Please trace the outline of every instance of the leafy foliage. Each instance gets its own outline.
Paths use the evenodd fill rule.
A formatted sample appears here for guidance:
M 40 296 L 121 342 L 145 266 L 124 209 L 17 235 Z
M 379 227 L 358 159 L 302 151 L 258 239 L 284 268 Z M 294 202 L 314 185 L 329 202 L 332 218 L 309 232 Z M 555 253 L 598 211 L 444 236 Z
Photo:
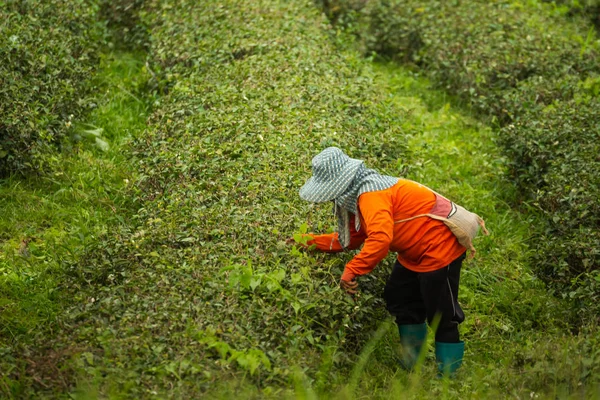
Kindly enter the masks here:
M 538 250 L 533 258 L 542 275 L 561 296 L 574 299 L 577 312 L 581 312 L 581 321 L 589 321 L 590 310 L 598 314 L 600 259 L 600 233 L 597 228 L 600 222 L 600 208 L 597 199 L 600 194 L 600 181 L 598 155 L 600 151 L 600 103 L 597 98 L 583 96 L 573 100 L 557 102 L 543 109 L 527 113 L 523 119 L 502 129 L 502 141 L 506 143 L 507 152 L 514 161 L 512 173 L 533 196 L 534 205 L 540 208 L 547 219 L 547 225 L 535 235 Z
M 84 0 L 75 2 L 62 0 L 38 1 L 5 0 L 0 2 L 0 87 L 0 175 L 18 172 L 42 171 L 48 166 L 50 154 L 54 153 L 57 144 L 70 135 L 72 122 L 80 117 L 83 111 L 94 106 L 87 97 L 91 89 L 88 80 L 98 62 L 97 51 L 102 44 L 105 33 L 104 25 L 97 19 L 98 7 L 95 1 Z
M 571 17 L 581 17 L 590 21 L 595 25 L 596 29 L 600 29 L 600 0 L 543 0 L 543 1 L 552 3 L 558 6 L 557 8 L 562 12 Z
M 140 12 L 143 8 L 145 0 L 121 0 L 117 1 L 111 0 L 100 0 L 100 9 L 99 16 L 102 21 L 106 21 L 108 27 L 114 38 L 113 44 L 130 50 L 132 49 L 143 50 L 148 46 L 148 35 L 147 28 L 140 19 Z

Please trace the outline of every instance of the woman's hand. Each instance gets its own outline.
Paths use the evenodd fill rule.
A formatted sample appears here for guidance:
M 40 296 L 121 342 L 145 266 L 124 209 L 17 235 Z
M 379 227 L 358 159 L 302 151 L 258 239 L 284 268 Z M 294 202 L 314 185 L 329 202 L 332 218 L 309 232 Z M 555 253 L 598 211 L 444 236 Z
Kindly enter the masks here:
M 347 293 L 353 295 L 357 293 L 358 293 L 358 282 L 354 279 L 350 281 L 348 281 L 341 279 L 340 281 L 340 285 L 343 290 Z
M 317 248 L 313 245 L 310 245 L 304 242 L 307 240 L 299 241 L 297 240 L 293 237 L 290 238 L 286 239 L 286 242 L 285 240 L 286 245 L 293 245 L 297 246 L 298 249 L 311 252 L 315 250 Z
M 310 246 L 304 243 L 296 241 L 292 236 L 291 238 L 289 238 L 285 241 L 286 245 L 295 245 L 299 247 L 300 248 L 306 249 L 310 247 Z

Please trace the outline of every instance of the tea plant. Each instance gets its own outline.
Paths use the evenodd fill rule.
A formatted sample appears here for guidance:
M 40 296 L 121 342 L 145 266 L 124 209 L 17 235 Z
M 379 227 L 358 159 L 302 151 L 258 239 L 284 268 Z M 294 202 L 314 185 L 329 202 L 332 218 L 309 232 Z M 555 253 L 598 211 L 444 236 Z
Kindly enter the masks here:
M 94 0 L 74 2 L 61 0 L 43 1 L 21 1 L 9 0 L 0 2 L 0 88 L 0 176 L 16 173 L 46 172 L 51 166 L 51 158 L 63 140 L 69 137 L 72 131 L 72 125 L 85 111 L 95 106 L 88 96 L 92 90 L 89 79 L 98 64 L 98 53 L 106 33 L 104 26 L 97 17 L 98 5 Z

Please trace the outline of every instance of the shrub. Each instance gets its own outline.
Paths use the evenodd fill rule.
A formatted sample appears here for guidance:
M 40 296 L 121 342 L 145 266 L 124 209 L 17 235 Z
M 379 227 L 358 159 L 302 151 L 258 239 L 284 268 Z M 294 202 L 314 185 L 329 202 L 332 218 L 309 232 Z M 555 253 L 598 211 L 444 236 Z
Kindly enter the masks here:
M 139 49 L 144 50 L 148 45 L 148 35 L 147 28 L 140 19 L 140 13 L 143 9 L 146 0 L 121 0 L 117 1 L 109 0 L 100 0 L 100 16 L 101 20 L 106 21 L 110 31 L 113 35 L 117 45 L 128 49 Z
M 597 287 L 600 268 L 600 234 L 597 228 L 600 223 L 600 206 L 597 200 L 600 195 L 600 167 L 598 159 L 600 152 L 600 102 L 597 98 L 581 95 L 567 101 L 557 101 L 542 109 L 527 113 L 518 121 L 503 128 L 501 137 L 512 160 L 512 173 L 514 178 L 532 197 L 533 202 L 545 216 L 548 225 L 540 228 L 534 238 L 536 249 L 534 260 L 537 270 L 551 286 L 565 297 L 575 299 L 578 312 L 582 312 L 582 320 L 589 320 L 589 312 L 600 316 Z
M 97 52 L 103 40 L 104 26 L 97 20 L 98 6 L 93 0 L 69 1 L 62 0 L 40 1 L 5 0 L 0 2 L 0 83 L 0 176 L 12 173 L 42 172 L 47 164 L 49 154 L 55 151 L 55 146 L 69 134 L 71 121 L 78 118 L 85 108 L 92 105 L 87 98 L 89 92 L 88 79 L 97 64 Z
M 593 23 L 596 29 L 600 29 L 600 0 L 544 0 L 542 1 L 554 3 L 559 6 L 559 9 L 563 12 L 572 17 L 582 17 Z

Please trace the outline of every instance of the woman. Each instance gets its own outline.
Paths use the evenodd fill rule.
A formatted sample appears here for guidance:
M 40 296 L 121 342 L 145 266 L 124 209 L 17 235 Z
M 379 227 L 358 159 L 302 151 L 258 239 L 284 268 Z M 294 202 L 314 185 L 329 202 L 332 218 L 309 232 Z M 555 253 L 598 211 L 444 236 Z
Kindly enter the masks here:
M 430 325 L 439 318 L 435 335 L 436 356 L 440 373 L 453 374 L 461 364 L 464 352 L 464 343 L 460 340 L 458 326 L 465 318 L 458 301 L 460 272 L 466 249 L 444 222 L 445 217 L 436 218 L 435 214 L 451 212 L 455 205 L 426 187 L 413 181 L 385 176 L 365 167 L 363 161 L 350 158 L 336 147 L 329 147 L 312 159 L 313 175 L 300 190 L 301 199 L 316 203 L 334 201 L 339 231 L 333 234 L 313 235 L 306 245 L 315 245 L 319 251 L 335 252 L 358 249 L 363 244 L 362 250 L 345 266 L 340 285 L 348 293 L 357 293 L 357 277 L 369 273 L 390 251 L 397 252 L 397 259 L 384 291 L 384 297 L 389 311 L 395 318 L 399 329 L 403 353 L 401 364 L 406 369 L 412 369 L 425 342 L 427 331 L 426 320 Z

